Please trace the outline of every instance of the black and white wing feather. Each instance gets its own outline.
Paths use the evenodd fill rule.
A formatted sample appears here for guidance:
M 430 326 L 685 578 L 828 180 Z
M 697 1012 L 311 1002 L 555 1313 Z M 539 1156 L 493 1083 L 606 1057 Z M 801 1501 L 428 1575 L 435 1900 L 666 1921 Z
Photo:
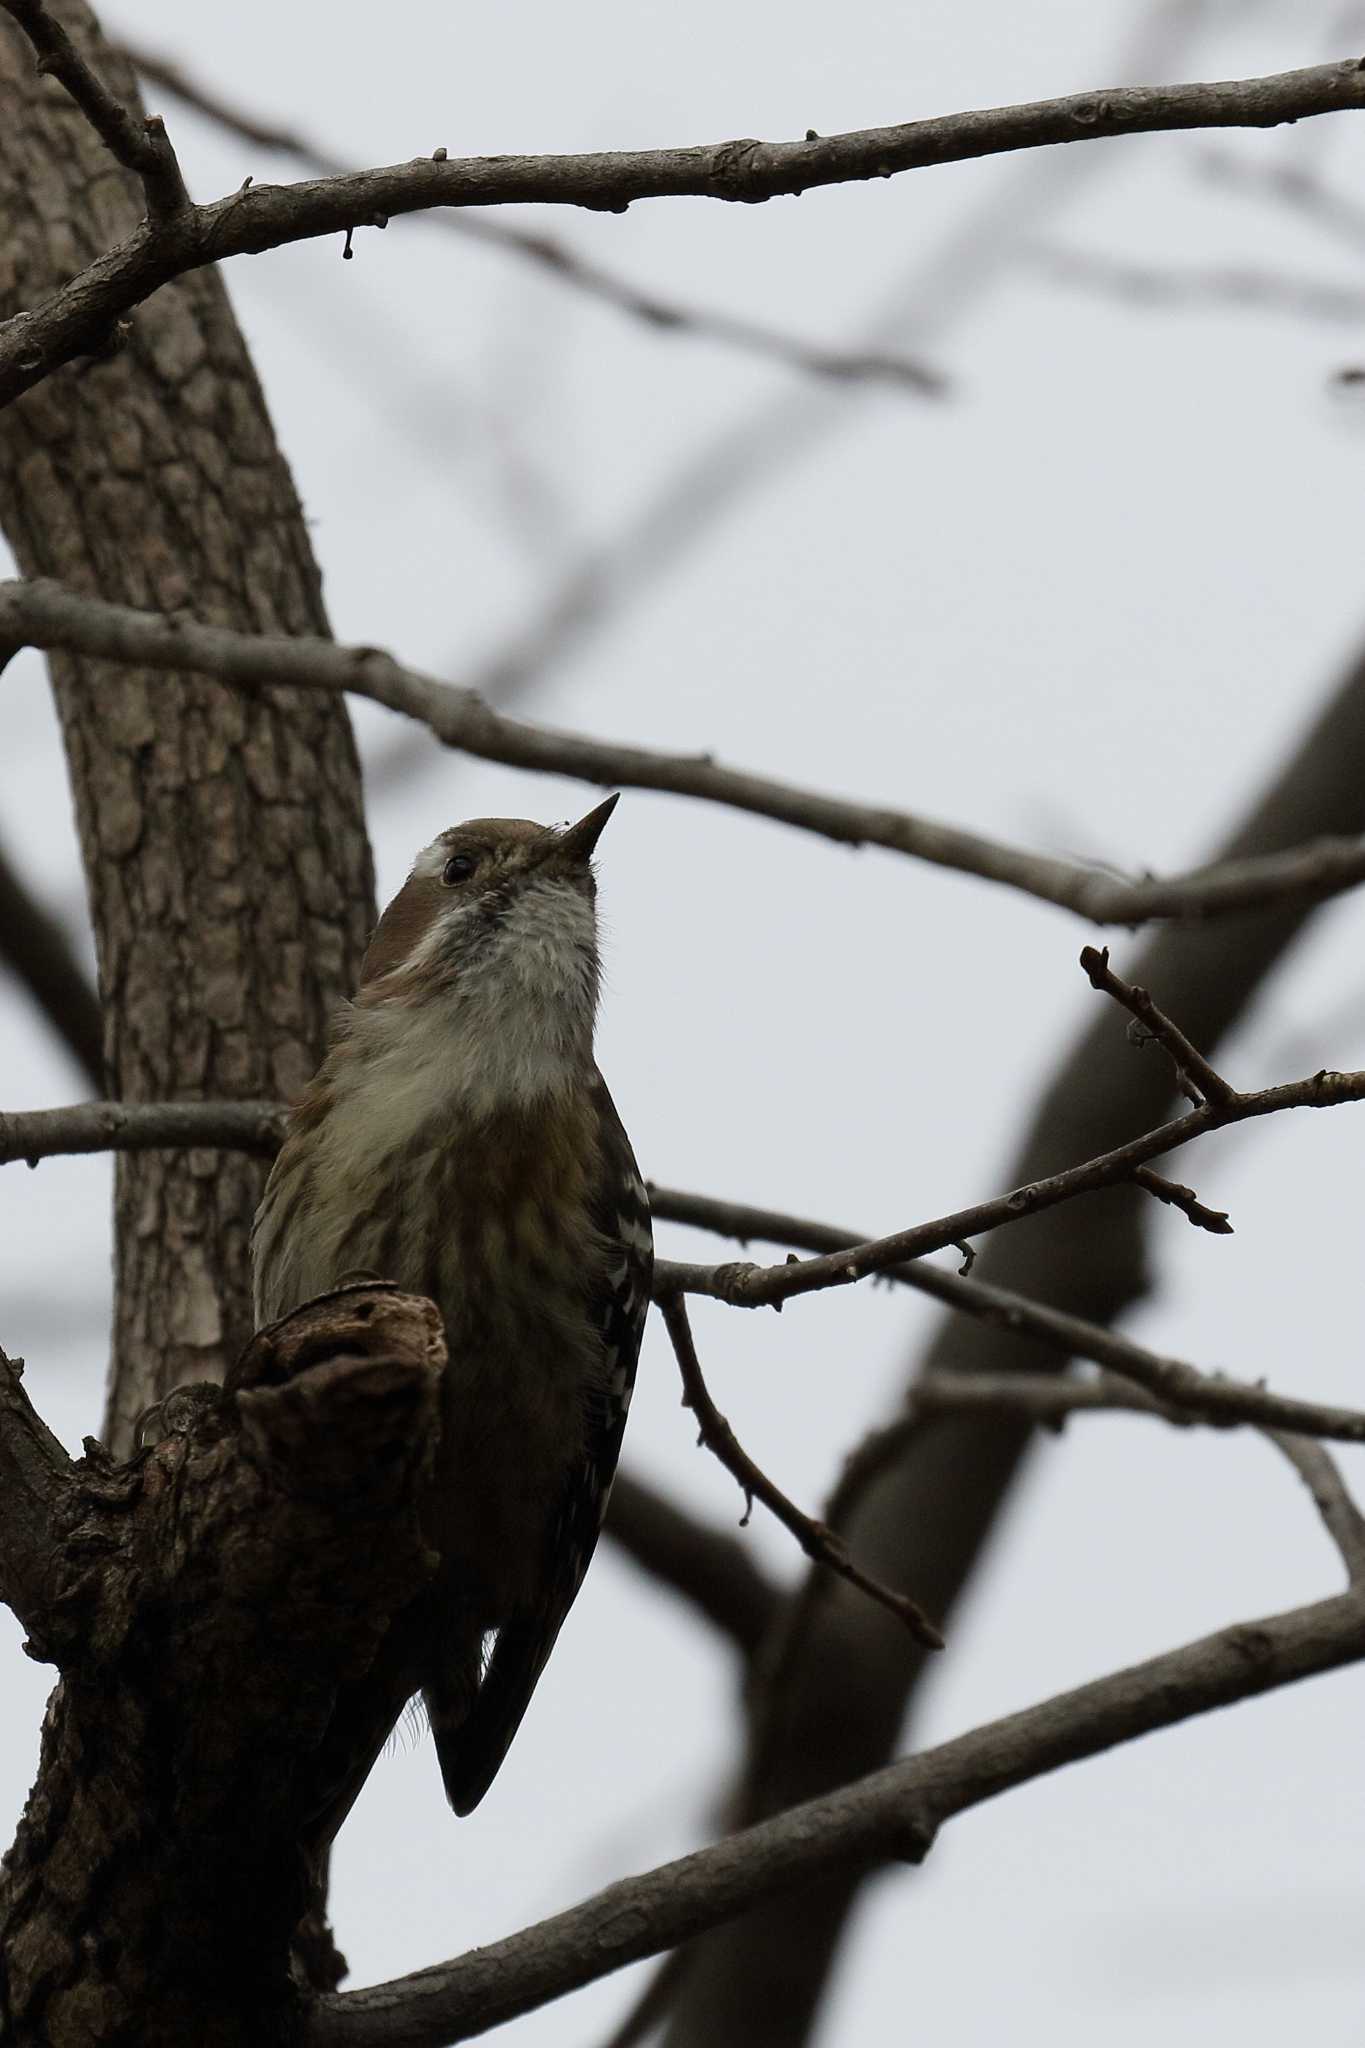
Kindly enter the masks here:
M 457 1814 L 466 1815 L 481 1801 L 502 1763 L 592 1557 L 605 1515 L 634 1385 L 638 1355 L 651 1294 L 653 1243 L 648 1197 L 623 1126 L 599 1076 L 600 1168 L 592 1204 L 595 1228 L 611 1249 L 600 1287 L 588 1307 L 602 1345 L 602 1369 L 595 1384 L 585 1389 L 584 1449 L 549 1516 L 541 1596 L 534 1608 L 510 1616 L 499 1629 L 487 1668 L 466 1720 L 437 1746 L 447 1795 Z

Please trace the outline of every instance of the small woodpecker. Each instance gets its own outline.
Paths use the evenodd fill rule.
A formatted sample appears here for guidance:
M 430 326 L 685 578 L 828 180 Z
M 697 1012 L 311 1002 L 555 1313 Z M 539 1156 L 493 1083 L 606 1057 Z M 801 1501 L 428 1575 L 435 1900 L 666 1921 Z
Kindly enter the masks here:
M 500 1767 L 592 1556 L 617 1462 L 650 1292 L 653 1240 L 646 1189 L 593 1054 L 600 971 L 591 855 L 618 798 L 614 795 L 564 831 L 521 820 L 477 820 L 446 830 L 425 850 L 373 933 L 355 1000 L 346 1008 L 327 1058 L 295 1109 L 254 1224 L 252 1248 L 257 1326 L 363 1272 L 435 1300 L 444 1321 L 448 1349 L 431 1536 L 442 1560 L 432 1589 L 398 1620 L 381 1701 L 372 1699 L 335 1738 L 345 1775 L 331 1792 L 322 1840 L 334 1834 L 406 1697 L 422 1692 L 450 1805 L 462 1815 L 476 1807 Z

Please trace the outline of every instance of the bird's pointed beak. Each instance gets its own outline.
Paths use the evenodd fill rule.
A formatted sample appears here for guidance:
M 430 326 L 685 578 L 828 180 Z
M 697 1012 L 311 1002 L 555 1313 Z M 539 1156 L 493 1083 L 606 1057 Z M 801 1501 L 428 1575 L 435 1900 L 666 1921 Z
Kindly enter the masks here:
M 587 864 L 607 823 L 619 800 L 618 792 L 613 794 L 560 834 L 555 841 L 555 852 Z

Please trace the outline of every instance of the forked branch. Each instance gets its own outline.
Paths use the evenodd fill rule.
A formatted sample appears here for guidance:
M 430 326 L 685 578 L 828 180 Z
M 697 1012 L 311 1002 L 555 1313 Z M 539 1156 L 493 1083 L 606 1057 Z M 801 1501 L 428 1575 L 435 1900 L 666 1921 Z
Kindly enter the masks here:
M 34 48 L 39 73 L 58 79 L 118 163 L 136 174 L 142 183 L 150 224 L 164 224 L 189 210 L 191 204 L 174 150 L 159 116 L 140 123 L 91 68 L 66 31 L 41 0 L 0 0 L 0 6 L 19 24 Z

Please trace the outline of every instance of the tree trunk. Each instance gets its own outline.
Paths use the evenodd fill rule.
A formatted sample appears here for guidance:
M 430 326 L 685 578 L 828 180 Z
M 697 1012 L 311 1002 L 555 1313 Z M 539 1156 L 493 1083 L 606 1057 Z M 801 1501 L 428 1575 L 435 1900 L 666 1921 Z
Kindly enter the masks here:
M 36 1631 L 35 1652 L 60 1664 L 36 1785 L 0 1885 L 0 2034 L 19 2043 L 242 2043 L 289 2039 L 300 2013 L 289 1945 L 312 1882 L 296 1846 L 311 1796 L 308 1773 L 337 1688 L 365 1667 L 378 1633 L 427 1568 L 383 1490 L 427 1454 L 403 1437 L 403 1387 L 387 1383 L 407 1452 L 387 1477 L 346 1452 L 355 1388 L 314 1374 L 258 1404 L 256 1433 L 241 1434 L 238 1397 L 193 1407 L 187 1428 L 126 1469 L 94 1455 L 61 1488 L 60 1544 L 79 1630 Z M 319 1063 L 331 1010 L 354 986 L 372 914 L 372 880 L 355 749 L 340 700 L 279 690 L 248 696 L 193 675 L 170 676 L 56 655 L 51 669 L 71 775 L 99 962 L 109 1092 L 122 1099 L 291 1096 Z M 328 630 L 302 512 L 220 278 L 206 270 L 161 291 L 109 340 L 109 355 L 67 367 L 0 414 L 0 520 L 21 569 L 107 597 L 241 628 L 315 634 Z M 185 1381 L 219 1380 L 249 1336 L 248 1238 L 264 1167 L 242 1154 L 151 1152 L 118 1159 L 115 1210 L 115 1314 L 105 1436 L 110 1453 L 127 1455 L 140 1413 Z M 0 16 L 0 315 L 31 307 L 138 223 L 143 199 L 57 83 L 37 76 L 30 45 Z M 388 1563 L 367 1596 L 336 1554 L 315 1586 L 310 1541 L 325 1562 L 326 1502 L 284 1499 L 291 1465 L 327 1472 L 352 1500 L 374 1490 Z M 101 76 L 132 106 L 136 89 L 79 0 L 52 7 Z M 290 1431 L 329 1422 L 335 1442 L 305 1449 Z M 336 1584 L 347 1584 L 347 1612 L 332 1613 Z
M 376 1286 L 325 1297 L 252 1342 L 227 1393 L 208 1385 L 178 1391 L 163 1404 L 156 1446 L 122 1465 L 95 1446 L 74 1466 L 27 1409 L 14 1369 L 0 1359 L 7 1427 L 24 1429 L 29 1523 L 45 1514 L 48 1543 L 5 1546 L 16 1586 L 6 1586 L 40 1653 L 63 1673 L 44 1726 L 40 1776 L 0 1879 L 0 2037 L 18 2048 L 283 2048 L 303 2037 L 312 1988 L 290 1964 L 296 1927 L 314 1898 L 316 1875 L 299 1845 L 349 1762 L 328 1749 L 338 1691 L 367 1678 L 388 1622 L 420 1592 L 436 1562 L 423 1533 L 423 1497 L 439 1435 L 439 1393 L 446 1348 L 435 1306 Z
M 55 655 L 51 669 L 69 762 L 98 952 L 110 1093 L 123 1099 L 291 1096 L 319 1062 L 330 1011 L 354 985 L 372 912 L 372 880 L 355 752 L 344 704 L 322 695 L 268 690 L 250 698 L 194 675 L 167 676 Z M 109 358 L 70 365 L 0 414 L 0 521 L 25 575 L 54 575 L 78 589 L 244 629 L 325 634 L 319 579 L 296 493 L 219 276 L 206 270 L 162 290 L 111 341 Z M 220 1377 L 249 1334 L 248 1235 L 264 1168 L 239 1154 L 150 1152 L 118 1159 L 115 1214 L 115 1314 L 105 1442 L 120 1454 L 131 1448 L 137 1414 L 181 1382 Z M 30 45 L 8 18 L 0 19 L 0 315 L 34 304 L 138 223 L 143 198 L 56 82 L 37 77 Z M 117 94 L 136 106 L 135 84 L 79 0 L 52 8 Z

